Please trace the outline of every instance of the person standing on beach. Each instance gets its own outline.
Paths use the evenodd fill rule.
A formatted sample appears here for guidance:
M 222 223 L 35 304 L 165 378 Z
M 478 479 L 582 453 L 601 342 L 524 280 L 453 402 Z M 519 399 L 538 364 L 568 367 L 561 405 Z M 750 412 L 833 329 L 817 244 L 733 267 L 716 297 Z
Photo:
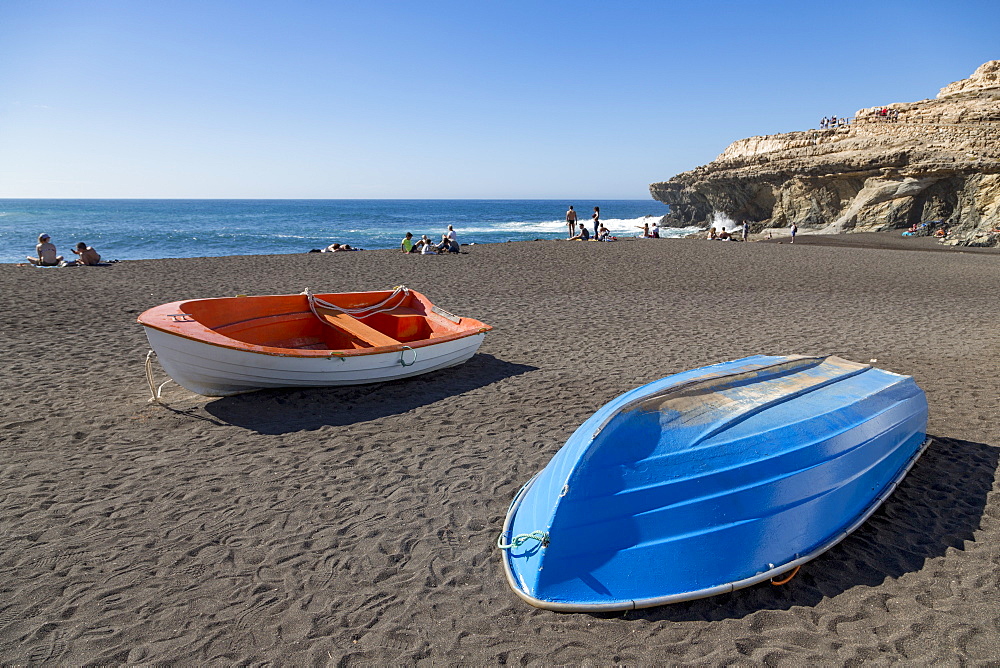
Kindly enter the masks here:
M 574 237 L 576 234 L 577 214 L 574 209 L 574 208 L 571 204 L 566 214 L 566 221 L 568 228 L 570 238 Z
M 592 219 L 594 227 L 594 237 L 596 238 L 598 233 L 598 229 L 600 225 L 600 211 L 599 206 L 595 206 L 594 211 L 592 215 Z
M 744 220 L 742 224 L 742 241 L 747 242 L 749 235 L 749 224 L 747 220 Z
M 797 233 L 797 225 L 793 222 L 790 228 L 791 239 L 790 243 L 794 243 L 794 240 Z

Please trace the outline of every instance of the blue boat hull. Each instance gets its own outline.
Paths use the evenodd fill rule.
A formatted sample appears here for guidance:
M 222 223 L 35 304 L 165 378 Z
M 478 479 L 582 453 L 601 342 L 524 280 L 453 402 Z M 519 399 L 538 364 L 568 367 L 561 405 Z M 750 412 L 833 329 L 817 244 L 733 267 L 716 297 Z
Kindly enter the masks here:
M 508 513 L 501 538 L 507 579 L 516 593 L 535 606 L 558 610 L 615 610 L 645 607 L 719 594 L 761 582 L 815 557 L 842 540 L 881 505 L 926 447 L 927 402 L 912 378 L 835 358 L 755 356 L 670 376 L 623 395 L 601 408 L 577 430 L 543 470 L 519 492 Z

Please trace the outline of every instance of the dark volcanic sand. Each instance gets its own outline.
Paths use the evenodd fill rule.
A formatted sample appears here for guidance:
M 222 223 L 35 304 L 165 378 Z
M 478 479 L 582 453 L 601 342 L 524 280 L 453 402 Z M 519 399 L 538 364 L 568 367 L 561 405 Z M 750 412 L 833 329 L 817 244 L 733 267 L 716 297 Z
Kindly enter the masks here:
M 995 253 L 925 252 L 821 244 L 804 235 L 795 245 L 667 240 L 614 243 L 525 242 L 471 247 L 459 256 L 419 257 L 391 251 L 125 262 L 110 267 L 53 269 L 0 266 L 4 298 L 0 451 L 0 663 L 29 664 L 519 664 L 834 664 L 865 661 L 956 664 L 1000 658 L 1000 504 L 996 480 L 1000 441 L 1000 258 Z M 623 392 L 674 372 L 757 353 L 832 354 L 914 376 L 929 398 L 933 444 L 885 505 L 859 530 L 780 588 L 766 584 L 704 600 L 619 614 L 562 614 L 532 609 L 508 590 L 494 543 L 512 495 L 595 409 Z M 150 405 L 142 366 L 148 345 L 135 317 L 148 307 L 178 299 L 227 295 L 380 289 L 403 283 L 420 291 L 444 308 L 495 325 L 478 355 L 465 365 L 405 381 L 351 388 L 268 391 L 222 399 L 202 398 L 171 384 L 164 389 L 165 406 Z

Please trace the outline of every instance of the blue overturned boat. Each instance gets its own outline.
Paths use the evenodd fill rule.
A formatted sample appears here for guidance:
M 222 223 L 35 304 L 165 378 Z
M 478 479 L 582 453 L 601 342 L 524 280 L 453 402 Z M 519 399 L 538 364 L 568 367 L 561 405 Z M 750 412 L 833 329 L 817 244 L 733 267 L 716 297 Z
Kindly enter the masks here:
M 834 357 L 755 356 L 672 375 L 627 393 L 608 403 L 582 424 L 544 468 L 521 489 L 510 506 L 498 543 L 509 584 L 519 596 L 537 607 L 565 611 L 621 610 L 659 605 L 730 592 L 783 574 L 833 547 L 866 520 L 890 494 L 927 446 L 927 398 L 912 378 Z

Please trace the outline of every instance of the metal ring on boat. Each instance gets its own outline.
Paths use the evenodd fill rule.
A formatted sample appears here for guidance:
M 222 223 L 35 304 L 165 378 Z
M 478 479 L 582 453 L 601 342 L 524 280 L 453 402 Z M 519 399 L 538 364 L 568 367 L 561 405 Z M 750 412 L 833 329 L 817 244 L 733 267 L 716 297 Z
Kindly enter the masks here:
M 417 357 L 417 352 L 413 348 L 404 345 L 400 353 L 400 364 L 405 367 L 415 364 Z M 413 358 L 410 363 L 406 363 L 404 357 L 406 350 L 410 350 L 413 354 Z

